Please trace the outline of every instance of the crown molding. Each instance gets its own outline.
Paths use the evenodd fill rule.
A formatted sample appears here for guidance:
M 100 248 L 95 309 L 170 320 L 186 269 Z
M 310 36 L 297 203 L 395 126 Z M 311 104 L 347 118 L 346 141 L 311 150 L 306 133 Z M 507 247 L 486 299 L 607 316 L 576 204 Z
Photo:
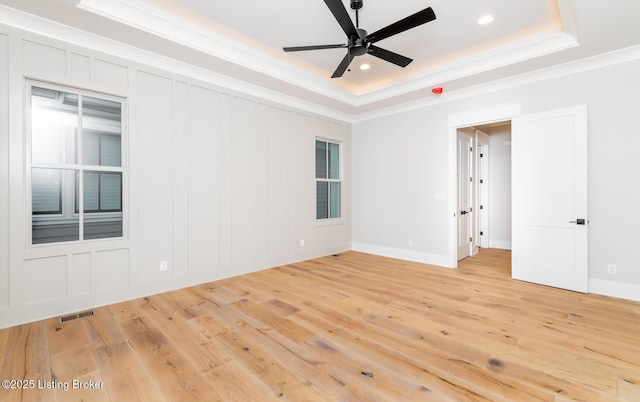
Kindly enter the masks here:
M 640 44 L 630 47 L 570 62 L 515 76 L 489 82 L 449 92 L 439 96 L 434 96 L 389 107 L 378 109 L 374 111 L 351 116 L 350 123 L 356 123 L 436 105 L 463 99 L 520 86 L 569 75 L 601 68 L 640 59 Z
M 278 59 L 258 51 L 230 38 L 199 26 L 136 0 L 82 0 L 77 4 L 78 8 L 185 46 L 283 81 L 292 83 L 303 88 L 339 101 L 349 104 L 353 104 L 356 97 L 346 92 L 338 86 L 311 74 L 305 73 Z
M 634 60 L 640 59 L 640 45 L 563 64 L 504 79 L 493 81 L 462 89 L 448 92 L 440 96 L 430 96 L 426 98 L 364 113 L 346 113 L 333 108 L 321 106 L 310 101 L 306 101 L 280 92 L 249 83 L 147 51 L 62 24 L 0 5 L 0 19 L 7 26 L 85 48 L 91 49 L 120 58 L 195 79 L 215 86 L 280 104 L 307 112 L 313 113 L 347 123 L 354 123 L 444 103 L 553 78 Z M 554 41 L 562 39 L 562 34 L 555 37 L 537 38 L 541 41 L 548 40 Z M 414 84 L 406 82 L 407 88 Z
M 448 63 L 401 81 L 394 81 L 384 85 L 364 90 L 349 90 L 338 86 L 330 81 L 307 72 L 303 72 L 277 58 L 258 51 L 230 38 L 209 30 L 136 0 L 81 0 L 77 7 L 84 10 L 152 34 L 227 61 L 292 84 L 305 89 L 355 107 L 359 107 L 435 85 L 566 49 L 578 45 L 574 29 L 565 29 L 575 27 L 573 0 L 558 0 L 565 32 L 553 31 L 544 33 L 479 53 L 475 55 Z
M 426 88 L 494 69 L 574 47 L 579 45 L 575 37 L 565 33 L 548 32 L 521 41 L 496 48 L 429 70 L 418 76 L 399 83 L 392 84 L 385 88 L 360 95 L 355 106 L 362 106 L 396 96 Z
M 205 82 L 222 88 L 260 98 L 290 107 L 308 112 L 317 114 L 340 121 L 349 123 L 351 115 L 332 108 L 324 107 L 312 102 L 307 101 L 221 74 L 132 46 L 56 22 L 4 6 L 0 4 L 0 20 L 6 26 L 85 48 L 92 49 L 101 53 L 171 72 Z

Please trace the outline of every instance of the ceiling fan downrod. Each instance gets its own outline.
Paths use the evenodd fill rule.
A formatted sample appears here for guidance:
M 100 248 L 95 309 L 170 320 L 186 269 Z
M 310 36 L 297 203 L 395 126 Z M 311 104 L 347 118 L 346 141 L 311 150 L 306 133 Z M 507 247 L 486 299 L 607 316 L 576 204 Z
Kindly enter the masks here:
M 363 0 L 351 0 L 350 8 L 355 10 L 356 20 L 356 28 L 359 28 L 359 18 L 358 11 L 363 5 Z

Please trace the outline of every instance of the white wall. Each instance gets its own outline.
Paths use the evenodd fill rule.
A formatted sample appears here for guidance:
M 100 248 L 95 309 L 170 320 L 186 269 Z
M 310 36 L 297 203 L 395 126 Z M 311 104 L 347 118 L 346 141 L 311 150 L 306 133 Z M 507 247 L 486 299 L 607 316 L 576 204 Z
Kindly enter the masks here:
M 448 247 L 447 238 L 447 145 L 447 121 L 436 117 L 444 115 L 444 110 L 440 105 L 429 109 L 395 115 L 354 124 L 353 131 L 353 246 L 355 250 L 422 261 L 445 264 Z M 413 246 L 409 246 L 409 240 L 413 240 Z
M 351 130 L 350 125 L 189 78 L 11 28 L 0 27 L 0 328 L 159 292 L 351 249 Z M 129 179 L 124 192 L 128 232 L 124 240 L 103 240 L 84 243 L 30 246 L 25 241 L 31 223 L 26 215 L 25 160 L 25 77 L 126 97 L 128 105 L 128 157 L 123 164 Z M 315 136 L 343 142 L 344 177 L 342 218 L 318 224 L 315 218 Z M 159 261 L 169 261 L 169 270 L 160 272 Z
M 0 311 L 9 307 L 9 223 L 9 149 L 8 88 L 8 36 L 0 33 Z
M 489 247 L 507 249 L 511 249 L 511 145 L 510 147 L 511 136 L 510 125 L 504 125 L 495 127 L 490 130 L 490 139 L 489 150 L 490 154 L 489 165 L 489 243 Z
M 425 262 L 438 263 L 449 260 L 447 244 L 449 224 L 446 200 L 439 199 L 448 191 L 446 180 L 448 173 L 447 119 L 449 115 L 520 101 L 523 115 L 586 103 L 589 109 L 589 267 L 590 289 L 598 293 L 615 294 L 623 297 L 640 298 L 640 258 L 634 248 L 640 241 L 640 233 L 633 224 L 640 220 L 640 190 L 635 163 L 640 143 L 636 116 L 640 107 L 640 59 L 633 60 L 539 81 L 466 98 L 447 101 L 443 97 L 441 103 L 356 123 L 353 128 L 354 175 L 353 234 L 354 247 L 393 256 L 410 256 Z M 617 264 L 618 274 L 613 276 L 606 273 L 607 262 Z M 408 248 L 406 238 L 413 238 L 415 247 Z

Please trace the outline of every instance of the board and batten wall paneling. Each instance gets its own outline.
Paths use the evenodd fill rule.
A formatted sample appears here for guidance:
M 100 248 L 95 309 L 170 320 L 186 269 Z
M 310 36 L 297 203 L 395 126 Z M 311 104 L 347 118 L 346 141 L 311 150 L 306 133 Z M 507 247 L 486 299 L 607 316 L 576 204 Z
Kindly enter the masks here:
M 284 109 L 269 106 L 267 110 L 265 156 L 265 182 L 267 183 L 265 191 L 266 222 L 264 235 L 266 239 L 266 252 L 267 258 L 280 258 L 288 254 L 290 249 L 291 227 L 292 214 L 289 208 L 293 200 L 293 195 L 290 184 L 295 180 L 295 171 L 291 169 L 292 155 L 295 155 L 295 151 L 292 147 L 292 138 L 291 124 L 292 114 Z
M 219 92 L 197 86 L 191 86 L 190 92 L 189 131 L 189 226 L 189 245 L 190 267 L 192 271 L 212 270 L 218 267 L 220 253 L 219 246 L 220 234 L 219 209 L 220 145 L 219 122 Z
M 66 50 L 27 40 L 23 40 L 22 45 L 22 63 L 23 73 L 27 76 L 35 76 L 53 79 L 66 77 L 67 73 L 67 54 Z
M 67 294 L 67 271 L 68 257 L 64 255 L 62 256 L 56 256 L 26 260 L 23 269 L 23 276 L 25 292 L 23 302 L 26 304 L 33 304 L 64 298 Z
M 125 66 L 98 59 L 94 59 L 93 76 L 93 82 L 104 88 L 109 88 L 111 92 L 117 93 L 126 91 L 129 87 L 129 69 Z
M 231 208 L 232 230 L 232 264 L 244 264 L 255 262 L 257 258 L 258 231 L 256 231 L 257 218 L 258 218 L 257 203 L 260 182 L 257 176 L 258 168 L 258 150 L 256 122 L 257 116 L 257 106 L 256 102 L 234 96 L 233 101 L 231 138 L 232 144 L 231 150 L 232 158 L 231 168 L 232 182 L 232 204 Z
M 299 248 L 300 252 L 305 253 L 313 247 L 316 232 L 315 227 L 316 221 L 315 196 L 316 192 L 315 175 L 315 139 L 317 135 L 317 129 L 315 125 L 315 119 L 311 116 L 299 113 L 295 114 L 292 142 L 295 148 L 294 163 L 294 168 L 297 173 L 298 178 L 295 182 L 295 194 L 293 210 L 295 211 L 296 221 L 296 244 Z M 304 241 L 304 246 L 300 246 L 300 241 Z
M 9 307 L 9 130 L 8 107 L 9 103 L 8 80 L 8 37 L 5 35 L 0 35 L 0 310 Z
M 168 78 L 144 72 L 137 72 L 137 130 L 132 135 L 132 141 L 137 141 L 138 152 L 133 163 L 137 164 L 137 188 L 138 204 L 136 209 L 137 223 L 138 272 L 140 281 L 150 281 L 169 276 L 172 268 L 172 189 L 173 100 L 173 80 Z M 168 265 L 168 271 L 160 271 L 160 264 L 164 260 Z
M 189 168 L 190 159 L 189 154 L 190 123 L 189 112 L 190 108 L 189 95 L 189 84 L 182 82 L 175 82 L 173 149 L 173 232 L 174 237 L 173 246 L 173 276 L 186 274 L 189 270 L 189 249 L 190 245 L 189 224 L 189 185 L 190 181 Z
M 80 253 L 78 254 L 74 254 L 71 258 L 71 266 L 69 286 L 70 286 L 69 295 L 79 295 L 88 294 L 92 291 L 91 276 L 92 257 L 90 253 Z
M 335 250 L 336 228 L 326 231 L 319 228 L 315 216 L 314 142 L 315 136 L 338 139 L 346 131 L 350 140 L 350 126 L 269 102 L 250 94 L 238 93 L 192 77 L 183 76 L 109 55 L 28 32 L 0 27 L 0 191 L 0 327 L 61 315 L 270 267 L 348 250 L 348 242 Z M 28 190 L 24 175 L 24 76 L 60 85 L 116 95 L 126 99 L 123 165 L 127 176 L 123 183 L 123 204 L 126 218 L 124 238 L 31 247 L 23 242 L 29 229 L 26 200 Z M 167 271 L 160 270 L 162 260 L 168 263 Z
M 88 56 L 72 52 L 71 51 L 70 58 L 70 69 L 69 73 L 71 77 L 75 80 L 79 82 L 91 82 L 92 78 L 91 67 L 92 59 Z
M 219 117 L 220 150 L 218 168 L 219 166 L 219 206 L 220 212 L 219 217 L 220 228 L 219 233 L 220 237 L 219 242 L 219 261 L 222 268 L 232 266 L 231 258 L 232 254 L 232 217 L 230 212 L 232 209 L 232 155 L 231 151 L 232 145 L 232 95 L 220 92 Z M 225 268 L 225 275 L 230 275 L 231 268 L 227 271 Z
M 102 291 L 121 288 L 125 288 L 130 285 L 130 263 L 129 249 L 106 250 L 96 252 L 94 256 L 93 281 L 94 279 L 93 288 L 97 291 Z

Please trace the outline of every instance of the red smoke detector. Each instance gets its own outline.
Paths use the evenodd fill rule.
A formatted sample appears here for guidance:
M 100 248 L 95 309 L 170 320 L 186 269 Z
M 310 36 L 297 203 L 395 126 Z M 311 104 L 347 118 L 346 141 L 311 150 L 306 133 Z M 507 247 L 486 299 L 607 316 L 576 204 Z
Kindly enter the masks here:
M 438 95 L 442 94 L 443 90 L 443 88 L 441 87 L 435 87 L 432 89 L 432 93 L 436 95 Z

